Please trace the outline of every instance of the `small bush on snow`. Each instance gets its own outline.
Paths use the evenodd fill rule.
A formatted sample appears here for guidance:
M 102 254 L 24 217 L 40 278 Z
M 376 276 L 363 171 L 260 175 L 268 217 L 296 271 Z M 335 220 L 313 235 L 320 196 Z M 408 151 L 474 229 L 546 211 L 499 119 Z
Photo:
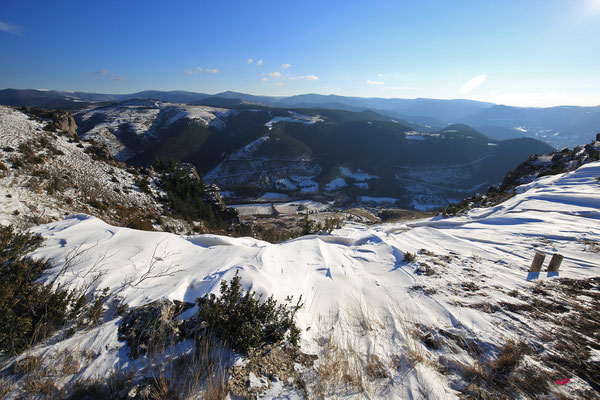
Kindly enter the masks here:
M 261 296 L 256 296 L 254 291 L 247 291 L 244 295 L 240 282 L 241 278 L 236 274 L 230 282 L 222 281 L 220 289 L 220 298 L 212 294 L 196 299 L 199 307 L 197 318 L 203 331 L 215 335 L 233 349 L 245 354 L 252 348 L 267 344 L 281 341 L 287 339 L 292 345 L 296 346 L 300 337 L 300 330 L 294 322 L 294 317 L 297 310 L 302 307 L 301 297 L 294 307 L 277 303 L 272 296 L 261 303 Z

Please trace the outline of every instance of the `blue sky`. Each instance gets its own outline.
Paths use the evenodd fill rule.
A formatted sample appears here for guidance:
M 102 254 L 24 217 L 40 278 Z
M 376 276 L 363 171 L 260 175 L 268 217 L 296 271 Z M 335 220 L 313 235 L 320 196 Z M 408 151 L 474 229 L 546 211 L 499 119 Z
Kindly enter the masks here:
M 228 2 L 188 1 L 19 1 L 3 0 L 0 12 L 0 88 L 37 88 L 112 93 L 127 93 L 149 89 L 194 91 L 212 93 L 230 90 L 263 95 L 285 95 L 315 93 L 370 97 L 435 98 L 466 98 L 521 106 L 582 105 L 600 105 L 600 0 L 404 1 L 232 1 Z

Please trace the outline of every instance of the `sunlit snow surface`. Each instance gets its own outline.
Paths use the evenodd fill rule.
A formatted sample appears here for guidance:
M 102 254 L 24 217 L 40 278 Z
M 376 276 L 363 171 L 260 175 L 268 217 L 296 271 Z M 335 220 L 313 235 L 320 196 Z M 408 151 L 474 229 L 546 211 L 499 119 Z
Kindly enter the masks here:
M 308 125 L 314 124 L 318 122 L 323 122 L 322 117 L 318 116 L 309 116 L 305 115 L 292 111 L 288 111 L 289 116 L 278 116 L 273 118 L 265 124 L 271 131 L 273 126 L 279 122 L 291 122 L 295 123 L 310 124 Z
M 401 353 L 407 340 L 402 321 L 431 325 L 458 333 L 471 332 L 483 341 L 496 342 L 501 338 L 518 337 L 512 329 L 513 323 L 504 313 L 488 314 L 472 308 L 461 307 L 457 302 L 500 301 L 509 299 L 505 292 L 535 283 L 527 280 L 529 265 L 536 251 L 565 255 L 559 276 L 574 278 L 600 276 L 600 253 L 584 251 L 583 240 L 598 242 L 600 237 L 600 161 L 585 165 L 574 172 L 543 178 L 520 188 L 520 194 L 495 207 L 474 210 L 465 216 L 446 219 L 435 218 L 402 224 L 388 224 L 369 227 L 349 223 L 329 236 L 306 236 L 279 244 L 271 244 L 250 238 L 234 238 L 211 235 L 183 237 L 168 233 L 146 232 L 111 226 L 93 217 L 79 215 L 32 229 L 46 237 L 46 245 L 35 252 L 35 257 L 46 257 L 56 263 L 55 272 L 61 269 L 67 254 L 77 248 L 85 253 L 72 271 L 59 279 L 62 283 L 83 284 L 85 274 L 93 267 L 105 273 L 96 284 L 98 288 L 108 287 L 122 295 L 132 307 L 162 298 L 191 301 L 207 293 L 218 293 L 219 281 L 231 279 L 238 270 L 244 287 L 283 300 L 289 295 L 302 296 L 304 306 L 297 315 L 299 326 L 303 328 L 301 347 L 308 352 L 319 352 L 318 339 L 331 336 L 365 354 L 377 354 L 387 366 L 394 355 Z M 418 398 L 419 390 L 425 390 L 431 398 L 454 398 L 456 393 L 433 366 L 423 363 L 414 368 L 394 369 L 389 385 L 376 395 L 391 398 Z M 91 331 L 77 334 L 60 345 L 87 348 L 102 354 L 88 366 L 86 374 L 102 374 L 117 362 L 128 364 L 121 351 L 124 343 L 117 341 L 118 318 Z M 424 248 L 434 253 L 453 256 L 439 275 L 429 276 L 415 273 L 420 262 L 409 264 L 402 261 L 405 252 L 414 253 Z M 121 285 L 129 278 L 142 276 L 155 256 L 159 258 L 155 266 L 158 271 L 174 271 L 173 275 L 144 281 L 136 287 Z M 451 289 L 467 281 L 476 283 L 485 289 L 469 298 Z M 357 310 L 364 310 L 375 327 L 366 333 L 361 326 Z M 437 292 L 430 295 L 408 289 L 417 285 L 436 288 Z M 549 279 L 544 272 L 538 279 Z

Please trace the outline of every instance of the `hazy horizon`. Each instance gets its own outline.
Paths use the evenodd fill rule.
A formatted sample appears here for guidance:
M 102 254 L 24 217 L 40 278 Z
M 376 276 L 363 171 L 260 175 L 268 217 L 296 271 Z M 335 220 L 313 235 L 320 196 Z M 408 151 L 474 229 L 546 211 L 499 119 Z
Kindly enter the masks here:
M 423 4 L 383 1 L 362 3 L 306 1 L 301 4 L 281 4 L 277 2 L 212 4 L 200 2 L 105 2 L 97 4 L 68 1 L 59 3 L 6 1 L 0 19 L 0 46 L 3 50 L 3 62 L 0 66 L 0 87 L 120 94 L 150 90 L 219 93 L 229 90 L 261 96 L 289 96 L 304 93 L 358 97 L 397 98 L 466 99 L 514 106 L 543 107 L 564 105 L 595 106 L 600 104 L 600 52 L 600 0 L 547 0 L 488 2 L 469 0 L 450 2 L 437 0 Z

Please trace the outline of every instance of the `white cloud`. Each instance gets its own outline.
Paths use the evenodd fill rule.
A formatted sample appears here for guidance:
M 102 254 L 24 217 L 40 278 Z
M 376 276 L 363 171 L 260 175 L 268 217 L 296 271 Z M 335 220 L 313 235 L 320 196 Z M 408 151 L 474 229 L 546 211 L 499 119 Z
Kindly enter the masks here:
M 253 59 L 251 58 L 250 57 L 247 61 L 248 64 L 252 64 L 253 63 Z
M 385 76 L 386 75 L 382 73 L 378 73 L 377 76 L 377 78 L 384 78 Z
M 268 78 L 266 77 L 264 77 L 262 78 L 261 79 L 262 82 L 267 82 L 268 80 Z
M 105 75 L 109 73 L 110 71 L 107 69 L 101 69 L 103 70 L 99 70 L 92 73 L 92 75 Z
M 378 81 L 366 80 L 366 84 L 371 85 L 382 85 L 385 83 L 382 81 Z
M 20 26 L 1 21 L 0 22 L 0 31 L 3 31 L 14 35 L 21 36 L 24 31 L 24 28 L 20 27 Z
M 281 73 L 279 72 L 270 72 L 268 75 L 271 77 L 281 77 Z
M 282 82 L 277 82 L 276 85 L 279 86 L 284 86 L 284 83 Z
M 256 63 L 257 66 L 261 66 L 263 64 L 263 60 L 261 59 L 259 59 Z
M 216 74 L 220 72 L 217 68 L 209 69 L 205 69 L 202 67 L 198 66 L 193 69 L 189 69 L 184 72 L 189 76 L 197 74 L 205 73 L 212 74 Z
M 290 65 L 292 64 L 283 64 L 279 67 L 282 69 L 286 69 L 292 66 Z
M 113 80 L 117 81 L 121 81 L 125 79 L 124 77 L 114 73 L 112 75 L 111 73 L 111 78 L 112 76 Z
M 289 77 L 289 80 L 303 80 L 318 81 L 319 79 L 317 76 L 313 75 L 306 75 L 308 76 L 303 76 Z
M 476 89 L 478 87 L 486 80 L 487 76 L 486 74 L 480 74 L 472 79 L 466 83 L 459 89 L 459 93 L 464 95 L 469 93 Z

